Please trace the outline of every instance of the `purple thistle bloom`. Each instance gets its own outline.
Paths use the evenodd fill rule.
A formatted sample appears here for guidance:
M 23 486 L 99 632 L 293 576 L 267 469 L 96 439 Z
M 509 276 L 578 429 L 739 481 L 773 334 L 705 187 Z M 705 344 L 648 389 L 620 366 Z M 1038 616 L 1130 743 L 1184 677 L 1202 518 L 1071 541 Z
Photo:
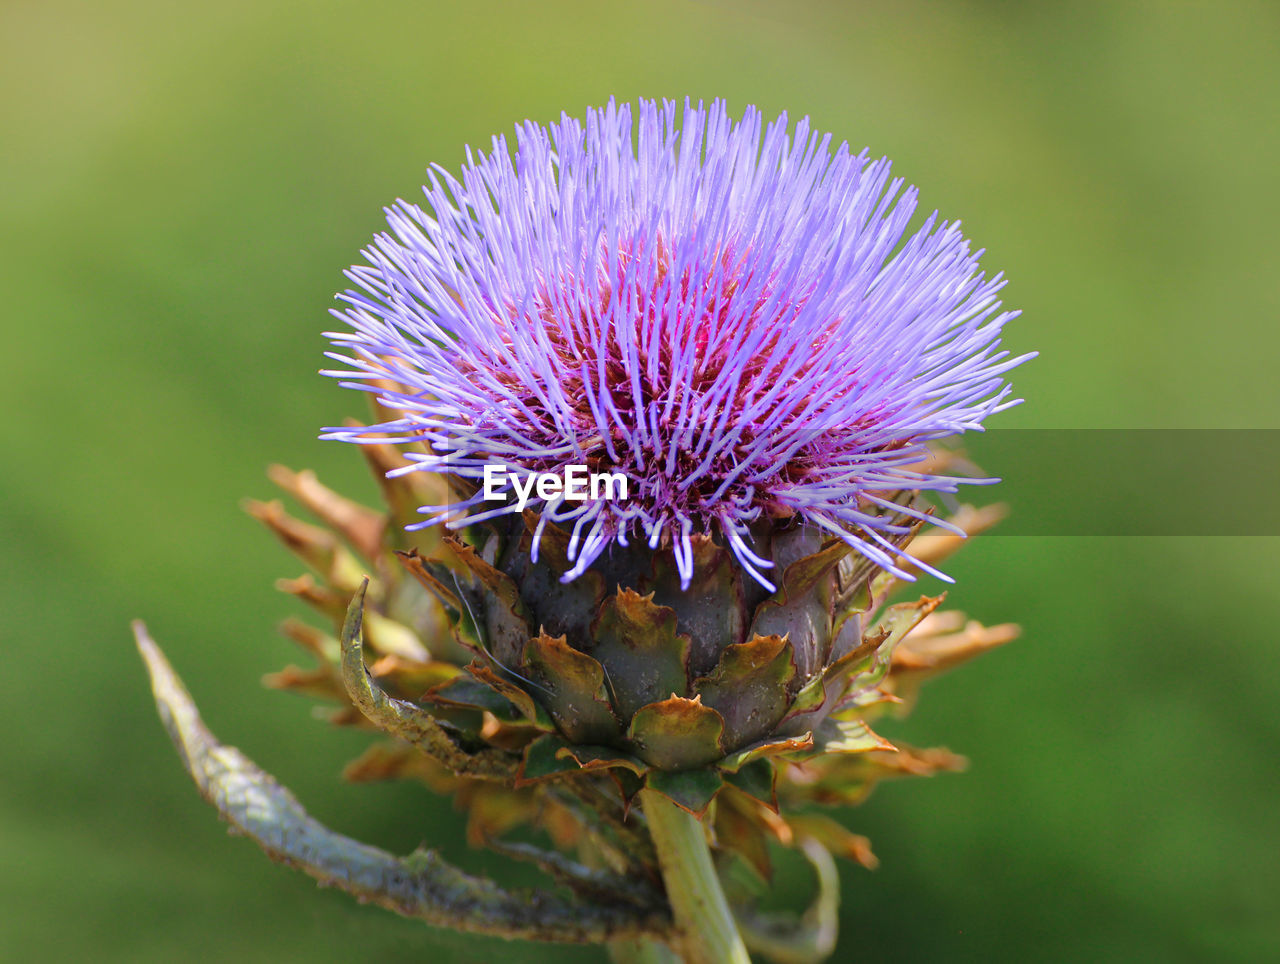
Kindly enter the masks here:
M 986 278 L 957 223 L 931 216 L 903 241 L 918 192 L 890 174 L 890 161 L 837 147 L 801 119 L 789 137 L 786 114 L 766 125 L 753 107 L 735 124 L 721 102 L 694 107 L 640 101 L 635 134 L 631 106 L 613 104 L 545 128 L 529 122 L 517 128 L 515 156 L 498 136 L 489 155 L 468 153 L 460 181 L 433 165 L 425 191 L 429 211 L 401 200 L 386 212 L 391 233 L 380 234 L 348 276 L 357 288 L 340 295 L 351 331 L 328 333 L 350 370 L 332 372 L 403 416 L 365 429 L 329 429 L 324 437 L 368 443 L 370 432 L 426 444 L 408 467 L 482 481 L 487 464 L 499 464 L 522 477 L 579 464 L 628 477 L 626 501 L 542 499 L 541 518 L 571 528 L 569 580 L 583 573 L 612 542 L 671 546 L 684 584 L 692 577 L 694 533 L 718 533 L 759 583 L 771 562 L 752 551 L 752 525 L 759 519 L 797 516 L 836 535 L 870 560 L 899 575 L 893 514 L 919 514 L 892 501 L 910 489 L 953 492 L 963 479 L 919 473 L 930 441 L 981 428 L 984 417 L 1016 404 L 1002 376 L 1026 359 L 998 350 L 1001 328 L 1018 313 L 1000 310 L 1001 275 Z M 518 510 L 515 501 L 486 502 L 480 490 L 453 505 L 426 507 L 427 521 L 455 527 Z

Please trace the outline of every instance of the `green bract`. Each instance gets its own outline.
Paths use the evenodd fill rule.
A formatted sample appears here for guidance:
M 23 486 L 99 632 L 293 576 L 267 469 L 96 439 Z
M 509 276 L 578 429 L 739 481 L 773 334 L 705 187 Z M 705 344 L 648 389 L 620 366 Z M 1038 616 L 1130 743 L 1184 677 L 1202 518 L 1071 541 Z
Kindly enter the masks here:
M 455 775 L 509 781 L 515 794 L 500 809 L 515 821 L 521 790 L 576 777 L 600 775 L 621 806 L 645 785 L 700 815 L 726 785 L 776 811 L 779 773 L 784 797 L 794 792 L 787 767 L 803 766 L 817 793 L 854 800 L 882 776 L 955 767 L 958 758 L 897 748 L 872 731 L 868 720 L 914 693 L 918 678 L 1013 636 L 1008 628 L 960 627 L 951 614 L 933 614 L 942 597 L 884 605 L 898 583 L 840 542 L 793 518 L 760 524 L 753 535 L 779 561 L 779 590 L 771 593 L 743 575 L 728 549 L 708 537 L 693 538 L 695 579 L 685 590 L 671 551 L 616 546 L 591 570 L 565 584 L 567 533 L 543 521 L 538 559 L 529 551 L 540 520 L 536 513 L 496 518 L 449 535 L 436 530 L 406 534 L 399 523 L 422 498 L 448 499 L 457 480 L 422 473 L 396 474 L 403 457 L 389 445 L 362 445 L 392 510 L 384 516 L 340 498 L 307 474 L 275 469 L 272 477 L 333 527 L 323 531 L 288 517 L 277 503 L 249 506 L 319 575 L 281 584 L 334 618 L 334 638 L 290 622 L 285 630 L 322 659 L 318 670 L 291 669 L 268 679 L 273 685 L 336 697 L 352 706 L 335 714 L 339 722 L 373 721 L 398 738 L 351 769 L 354 778 L 426 772 L 399 748 L 417 746 Z M 917 536 L 915 529 L 899 541 L 927 559 L 939 559 L 961 542 L 950 533 Z M 996 512 L 965 510 L 951 521 L 974 532 L 996 521 Z M 872 766 L 850 758 L 867 754 Z

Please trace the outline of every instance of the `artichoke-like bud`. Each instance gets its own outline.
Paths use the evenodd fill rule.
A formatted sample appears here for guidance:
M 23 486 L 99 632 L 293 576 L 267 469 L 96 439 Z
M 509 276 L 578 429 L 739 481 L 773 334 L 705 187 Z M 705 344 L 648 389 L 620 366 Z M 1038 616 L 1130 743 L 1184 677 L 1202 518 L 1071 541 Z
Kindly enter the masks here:
M 322 529 L 290 516 L 279 502 L 249 502 L 246 508 L 312 569 L 308 575 L 278 584 L 331 618 L 330 632 L 290 619 L 281 629 L 317 660 L 315 668 L 290 667 L 265 678 L 267 685 L 337 702 L 331 721 L 368 726 L 373 690 L 404 708 L 399 719 L 371 711 L 396 739 L 375 745 L 345 771 L 349 779 L 417 778 L 439 792 L 456 793 L 470 816 L 469 839 L 483 846 L 520 823 L 538 823 L 562 846 L 578 846 L 599 812 L 585 820 L 577 798 L 586 777 L 595 801 L 621 826 L 626 803 L 645 784 L 699 815 L 728 787 L 717 816 L 723 852 L 745 857 L 763 878 L 770 872 L 765 838 L 793 846 L 816 835 L 836 852 L 874 866 L 866 840 L 807 816 L 798 839 L 778 812 L 813 803 L 859 803 L 880 779 L 958 769 L 965 761 L 945 750 L 893 746 L 867 723 L 887 708 L 901 714 L 917 696 L 920 681 L 1017 636 L 1015 626 L 982 627 L 928 597 L 887 605 L 903 582 L 796 520 L 774 520 L 762 534 L 784 571 L 773 593 L 743 575 L 726 549 L 711 539 L 695 539 L 695 580 L 683 589 L 671 552 L 619 547 L 584 576 L 564 584 L 564 532 L 545 525 L 538 561 L 528 551 L 539 520 L 532 513 L 469 527 L 463 539 L 434 530 L 405 534 L 394 509 L 450 484 L 444 477 L 395 472 L 409 463 L 390 445 L 361 447 L 391 509 L 381 513 L 347 500 L 322 485 L 312 473 L 273 467 L 271 479 L 326 525 Z M 903 554 L 925 564 L 938 563 L 963 543 L 949 530 L 914 526 L 902 540 Z M 998 522 L 1001 510 L 962 508 L 949 522 L 969 535 Z M 359 595 L 361 659 L 351 663 L 354 636 L 346 600 Z M 429 743 L 420 732 L 427 716 L 441 724 L 440 739 Z M 405 712 L 420 716 L 415 728 L 404 723 Z
M 876 698 L 896 644 L 941 601 L 931 598 L 893 608 L 876 620 L 871 567 L 845 543 L 791 520 L 770 524 L 756 542 L 767 541 L 782 577 L 773 593 L 744 578 L 728 549 L 706 536 L 692 539 L 695 578 L 684 588 L 672 552 L 638 547 L 617 548 L 591 570 L 566 585 L 565 534 L 544 525 L 538 562 L 530 556 L 529 541 L 538 521 L 530 516 L 496 529 L 479 550 L 449 537 L 444 544 L 448 564 L 412 557 L 409 564 L 436 585 L 456 580 L 461 638 L 474 629 L 477 658 L 464 678 L 441 685 L 427 697 L 445 705 L 482 707 L 497 693 L 523 709 L 527 723 L 552 730 L 525 748 L 520 777 L 526 782 L 578 767 L 613 768 L 640 779 L 695 813 L 702 813 L 726 780 L 772 800 L 772 757 L 893 749 L 862 722 L 858 710 Z M 467 700 L 477 682 L 488 689 L 481 700 Z

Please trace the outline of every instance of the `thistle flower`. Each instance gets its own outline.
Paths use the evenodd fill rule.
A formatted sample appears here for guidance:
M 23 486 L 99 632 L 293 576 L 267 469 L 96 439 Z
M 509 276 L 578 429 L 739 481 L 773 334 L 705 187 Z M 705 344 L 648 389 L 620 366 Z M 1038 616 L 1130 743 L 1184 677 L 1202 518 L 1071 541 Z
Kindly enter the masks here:
M 450 867 L 430 852 L 399 859 L 323 829 L 280 786 L 205 730 L 186 692 L 140 626 L 137 631 L 164 721 L 203 794 L 273 856 L 393 910 L 467 930 L 545 940 L 615 942 L 616 959 L 674 960 L 652 946 L 634 958 L 620 941 L 667 943 L 690 964 L 747 963 L 745 944 L 778 961 L 819 961 L 834 948 L 837 880 L 830 853 L 874 865 L 867 842 L 832 820 L 795 808 L 860 801 L 882 779 L 959 769 L 965 761 L 949 751 L 890 744 L 869 727 L 887 709 L 909 709 L 923 680 L 1017 635 L 1014 626 L 984 627 L 939 609 L 941 597 L 887 605 L 894 591 L 1000 518 L 995 506 L 935 520 L 920 493 L 954 491 L 960 481 L 929 443 L 981 426 L 984 417 L 1014 404 L 1003 376 L 1022 360 L 999 350 L 1001 277 L 985 278 L 957 225 L 931 217 L 904 241 L 916 196 L 878 162 L 781 118 L 766 127 L 753 109 L 735 124 L 719 102 L 706 109 L 640 102 L 635 137 L 627 105 L 519 129 L 514 157 L 500 137 L 456 179 L 435 167 L 426 190 L 430 212 L 399 201 L 342 298 L 351 331 L 332 333 L 347 385 L 370 392 L 379 421 L 328 430 L 329 437 L 358 443 L 382 487 L 385 509 L 365 508 L 325 488 L 313 475 L 275 468 L 271 477 L 325 526 L 295 520 L 276 502 L 248 506 L 312 571 L 280 585 L 329 618 L 333 634 L 292 621 L 283 627 L 318 663 L 268 676 L 267 684 L 338 702 L 333 722 L 373 726 L 390 736 L 346 769 L 349 780 L 412 777 L 458 797 L 471 841 L 538 864 L 573 896 L 529 899 Z M 820 890 L 809 914 L 789 922 L 752 909 L 771 875 L 770 842 L 800 848 L 814 867 Z M 533 480 L 578 466 L 627 480 L 627 499 L 533 488 Z M 526 822 L 595 866 L 500 838 Z M 495 493 L 485 474 L 497 466 L 507 474 Z
M 425 189 L 428 210 L 402 200 L 386 211 L 390 232 L 380 234 L 348 277 L 359 287 L 341 294 L 350 331 L 329 333 L 351 369 L 329 372 L 376 394 L 398 416 L 370 428 L 389 439 L 426 444 L 408 455 L 412 471 L 442 471 L 478 482 L 495 462 L 522 474 L 559 472 L 576 463 L 629 479 L 627 501 L 542 499 L 541 520 L 571 527 L 566 582 L 583 574 L 608 548 L 639 538 L 652 549 L 672 545 L 682 587 L 694 578 L 693 536 L 718 534 L 744 571 L 772 592 L 756 535 L 760 521 L 796 517 L 843 540 L 877 566 L 906 577 L 891 539 L 905 530 L 894 519 L 919 513 L 899 498 L 904 491 L 954 491 L 959 479 L 916 471 L 930 441 L 981 427 L 984 417 L 1016 403 L 1001 376 L 1026 359 L 998 350 L 1001 328 L 1016 312 L 1000 312 L 1001 275 L 986 278 L 958 225 L 931 215 L 907 238 L 917 191 L 890 177 L 890 164 L 811 131 L 806 118 L 789 133 L 786 114 L 766 126 L 754 108 L 733 123 L 721 102 L 694 108 L 640 101 L 634 143 L 632 109 L 614 104 L 588 113 L 585 125 L 567 115 L 549 130 L 529 122 L 517 129 L 515 156 L 498 136 L 489 154 L 469 155 L 460 180 L 435 166 Z M 451 504 L 424 507 L 428 525 L 460 527 L 519 510 L 513 499 L 495 508 L 480 488 Z M 327 437 L 366 443 L 370 430 L 342 428 Z

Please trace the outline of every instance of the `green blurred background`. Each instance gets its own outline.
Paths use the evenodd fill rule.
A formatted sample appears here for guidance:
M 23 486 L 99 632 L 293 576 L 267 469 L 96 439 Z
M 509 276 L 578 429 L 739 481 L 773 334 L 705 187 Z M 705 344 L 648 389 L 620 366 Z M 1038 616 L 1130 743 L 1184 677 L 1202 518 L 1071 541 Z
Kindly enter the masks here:
M 216 4 L 7 0 L 0 8 L 0 231 L 7 359 L 0 383 L 0 626 L 5 652 L 0 830 L 0 958 L 44 960 L 593 961 L 600 952 L 462 938 L 362 906 L 268 863 L 249 842 L 230 839 L 188 783 L 154 715 L 127 621 L 145 616 L 219 734 L 292 786 L 312 812 L 341 830 L 405 852 L 425 839 L 468 867 L 497 872 L 499 860 L 465 849 L 450 805 L 413 786 L 343 786 L 336 773 L 365 741 L 312 720 L 305 700 L 261 690 L 257 678 L 296 657 L 272 624 L 298 609 L 270 585 L 298 568 L 236 505 L 242 495 L 268 496 L 267 463 L 316 468 L 329 483 L 372 497 L 356 453 L 314 436 L 361 406 L 317 374 L 331 296 L 394 197 L 415 198 L 428 161 L 456 168 L 463 150 L 527 117 L 547 121 L 611 96 L 719 97 L 797 116 L 893 159 L 931 207 L 962 218 L 1025 315 L 1007 333 L 1010 347 L 1043 353 L 1014 380 L 1029 404 L 1001 418 L 1006 427 L 1279 428 L 1277 300 L 1280 17 L 1274 4 L 465 3 L 223 1 Z M 1024 639 L 929 687 L 919 712 L 885 734 L 946 745 L 973 758 L 968 774 L 886 786 L 842 821 L 873 839 L 881 870 L 846 869 L 840 960 L 1260 960 L 1280 955 L 1280 821 L 1277 816 L 1277 538 L 987 537 L 957 556 L 952 601 L 984 621 L 1024 623 Z M 1245 513 L 1257 480 L 1229 478 L 1186 512 Z M 999 464 L 1007 498 L 1018 506 L 1018 464 Z

